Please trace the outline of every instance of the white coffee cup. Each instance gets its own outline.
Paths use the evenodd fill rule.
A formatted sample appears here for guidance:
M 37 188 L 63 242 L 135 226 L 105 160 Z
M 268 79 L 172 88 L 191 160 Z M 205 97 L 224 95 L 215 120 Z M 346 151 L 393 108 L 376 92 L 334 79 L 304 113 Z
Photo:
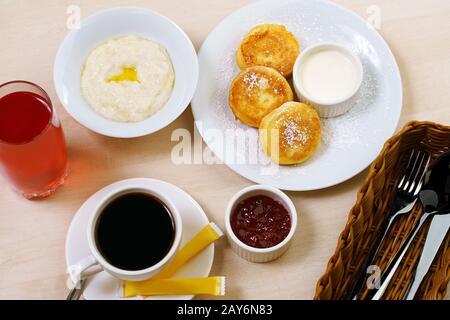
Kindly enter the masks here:
M 75 265 L 70 267 L 69 272 L 74 283 L 93 274 L 103 270 L 115 277 L 123 280 L 140 281 L 148 279 L 156 275 L 172 260 L 178 249 L 181 241 L 182 231 L 182 222 L 181 217 L 177 209 L 171 200 L 157 190 L 140 186 L 129 186 L 120 187 L 112 191 L 103 198 L 93 212 L 88 224 L 87 233 L 88 243 L 91 253 L 90 255 L 82 259 Z M 96 224 L 104 208 L 113 200 L 122 195 L 135 192 L 142 192 L 150 195 L 160 200 L 170 211 L 174 223 L 175 231 L 174 239 L 170 249 L 163 259 L 154 265 L 145 269 L 139 270 L 123 270 L 111 264 L 104 258 L 99 249 L 95 240 L 96 234 Z

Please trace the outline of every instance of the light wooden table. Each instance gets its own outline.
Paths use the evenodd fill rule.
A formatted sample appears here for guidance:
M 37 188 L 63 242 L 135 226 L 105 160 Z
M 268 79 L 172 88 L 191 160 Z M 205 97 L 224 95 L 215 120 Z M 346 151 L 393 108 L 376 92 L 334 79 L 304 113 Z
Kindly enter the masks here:
M 66 25 L 66 7 L 71 4 L 80 5 L 84 17 L 104 8 L 127 4 L 151 8 L 172 19 L 184 29 L 198 49 L 210 30 L 224 17 L 251 1 L 247 0 L 201 0 L 169 1 L 147 0 L 135 1 L 113 0 L 39 0 L 0 0 L 0 83 L 16 79 L 26 79 L 42 85 L 50 95 L 59 112 L 66 135 L 70 162 L 70 175 L 66 185 L 51 198 L 41 201 L 27 201 L 14 194 L 4 182 L 0 182 L 0 298 L 51 299 L 63 299 L 67 295 L 64 247 L 66 232 L 73 215 L 81 204 L 97 190 L 115 181 L 132 177 L 150 177 L 165 180 L 186 190 L 201 204 L 211 219 L 223 227 L 223 216 L 227 201 L 235 192 L 252 183 L 239 176 L 223 165 L 207 166 L 194 165 L 176 166 L 171 163 L 170 152 L 174 144 L 170 139 L 171 132 L 178 127 L 193 130 L 193 117 L 189 108 L 171 125 L 158 133 L 138 139 L 122 140 L 100 136 L 84 128 L 65 113 L 56 96 L 52 76 L 52 64 L 59 44 L 67 32 Z M 338 236 L 346 223 L 348 211 L 355 201 L 356 193 L 367 172 L 363 172 L 352 179 L 335 187 L 313 192 L 289 192 L 299 211 L 299 228 L 292 246 L 286 255 L 273 263 L 265 264 L 252 264 L 237 257 L 224 241 L 216 245 L 216 254 L 212 274 L 227 276 L 228 291 L 225 298 L 244 299 L 296 298 L 308 299 L 313 297 L 317 280 L 323 273 L 328 260 L 335 248 Z M 376 5 L 381 9 L 381 33 L 390 45 L 399 63 L 404 85 L 404 106 L 399 126 L 412 119 L 436 121 L 450 125 L 449 103 L 450 99 L 450 2 L 446 0 L 419 1 L 399 0 L 338 0 L 337 2 L 367 18 L 367 6 Z

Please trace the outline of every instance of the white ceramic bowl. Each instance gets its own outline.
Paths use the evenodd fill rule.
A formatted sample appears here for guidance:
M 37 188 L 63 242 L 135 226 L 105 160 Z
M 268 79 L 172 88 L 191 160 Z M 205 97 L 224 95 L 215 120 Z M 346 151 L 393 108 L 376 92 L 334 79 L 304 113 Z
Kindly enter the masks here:
M 276 259 L 286 252 L 291 242 L 292 238 L 295 233 L 297 225 L 297 212 L 295 206 L 287 195 L 278 189 L 267 185 L 253 185 L 243 189 L 234 195 L 228 204 L 225 215 L 225 223 L 227 236 L 232 250 L 241 257 L 252 262 L 268 262 Z M 248 245 L 239 240 L 232 230 L 230 220 L 231 214 L 238 203 L 247 198 L 256 195 L 266 195 L 280 202 L 289 212 L 291 219 L 291 229 L 286 238 L 281 242 L 275 246 L 268 248 L 255 248 Z
M 58 96 L 68 113 L 80 123 L 95 132 L 112 137 L 128 138 L 142 136 L 158 131 L 172 122 L 183 112 L 190 102 L 195 91 L 198 79 L 198 62 L 196 52 L 189 38 L 182 29 L 169 19 L 147 9 L 132 7 L 118 7 L 99 12 L 81 21 L 80 28 L 72 30 L 61 43 L 54 62 L 54 82 Z M 151 117 L 139 122 L 117 122 L 106 119 L 94 111 L 83 98 L 80 88 L 80 80 L 82 68 L 89 53 L 100 43 L 115 35 L 137 34 L 157 42 L 166 48 L 170 56 L 175 72 L 175 82 L 172 94 L 165 107 Z
M 329 118 L 338 116 L 348 111 L 354 104 L 354 97 L 361 86 L 363 78 L 363 68 L 360 59 L 344 46 L 334 43 L 322 43 L 307 48 L 301 52 L 294 65 L 293 74 L 293 82 L 295 91 L 299 99 L 315 107 L 320 117 Z M 345 54 L 350 59 L 357 69 L 358 74 L 356 83 L 354 88 L 347 96 L 331 101 L 322 101 L 308 94 L 301 85 L 299 70 L 304 61 L 313 54 L 323 50 L 328 50 L 330 49 L 337 50 Z

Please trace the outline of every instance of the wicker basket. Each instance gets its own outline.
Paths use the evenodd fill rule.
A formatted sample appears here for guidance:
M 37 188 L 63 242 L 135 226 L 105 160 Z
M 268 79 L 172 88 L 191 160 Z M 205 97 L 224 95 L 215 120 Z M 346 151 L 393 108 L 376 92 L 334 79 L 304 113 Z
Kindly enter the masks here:
M 315 299 L 345 299 L 349 297 L 352 284 L 356 281 L 356 277 L 363 265 L 371 245 L 375 240 L 382 223 L 383 219 L 388 212 L 396 185 L 412 148 L 428 151 L 435 158 L 450 149 L 450 127 L 430 122 L 410 122 L 398 133 L 386 142 L 382 151 L 370 168 L 369 173 L 358 194 L 356 203 L 349 213 L 347 225 L 340 235 L 335 253 L 330 259 L 325 273 L 319 280 L 316 288 Z M 450 275 L 450 232 L 446 237 L 428 273 L 422 283 L 414 299 L 444 299 Z M 417 263 L 424 243 L 428 226 L 425 226 L 415 238 L 385 293 L 382 299 L 402 299 L 413 276 L 414 267 Z M 398 250 L 400 240 L 408 235 L 422 213 L 422 206 L 418 203 L 411 213 L 400 219 L 393 225 L 393 229 L 382 244 L 379 253 L 375 259 L 375 264 L 384 270 L 389 260 Z M 359 298 L 364 298 L 368 291 L 362 291 Z

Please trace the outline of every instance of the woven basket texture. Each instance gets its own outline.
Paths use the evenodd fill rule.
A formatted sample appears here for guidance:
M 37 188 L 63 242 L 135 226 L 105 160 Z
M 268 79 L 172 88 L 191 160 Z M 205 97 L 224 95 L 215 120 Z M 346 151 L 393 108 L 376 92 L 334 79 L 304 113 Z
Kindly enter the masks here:
M 386 142 L 380 154 L 370 167 L 368 175 L 358 193 L 356 202 L 349 214 L 347 223 L 339 238 L 335 252 L 328 262 L 325 274 L 318 280 L 314 299 L 347 299 L 358 274 L 362 268 L 371 246 L 377 237 L 383 221 L 389 212 L 396 186 L 413 149 L 428 151 L 432 156 L 432 162 L 440 155 L 450 149 L 450 127 L 431 122 L 422 122 L 414 121 L 405 125 L 403 129 Z M 444 299 L 450 275 L 450 233 L 448 233 L 414 299 Z M 410 283 L 413 278 L 414 269 L 419 259 L 429 225 L 429 221 L 417 235 L 385 292 L 383 299 L 395 300 L 403 298 Z M 402 241 L 410 232 L 422 214 L 422 207 L 419 200 L 411 213 L 406 215 L 394 223 L 393 227 L 381 245 L 380 251 L 375 258 L 374 264 L 384 270 L 390 258 L 397 252 Z M 367 293 L 367 288 L 360 293 L 359 298 L 363 300 Z

